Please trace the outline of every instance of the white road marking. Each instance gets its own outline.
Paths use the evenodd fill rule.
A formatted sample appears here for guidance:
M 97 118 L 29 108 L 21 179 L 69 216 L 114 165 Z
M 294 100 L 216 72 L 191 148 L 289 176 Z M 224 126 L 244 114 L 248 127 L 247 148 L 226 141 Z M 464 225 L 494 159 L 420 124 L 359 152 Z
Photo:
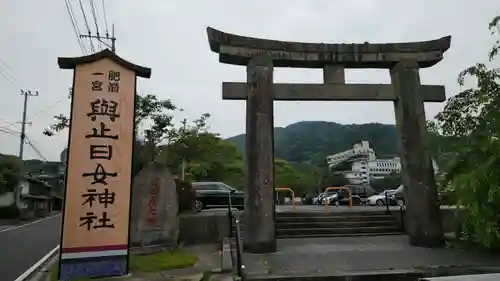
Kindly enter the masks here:
M 44 218 L 34 221 L 21 225 L 1 230 L 0 229 L 0 233 L 8 231 L 17 229 L 30 225 L 38 223 L 48 219 L 50 219 L 60 215 L 60 213 L 55 215 L 54 215 Z
M 32 274 L 37 270 L 59 250 L 59 245 L 53 249 L 38 261 L 26 271 L 24 273 L 14 280 L 15 281 L 24 281 Z

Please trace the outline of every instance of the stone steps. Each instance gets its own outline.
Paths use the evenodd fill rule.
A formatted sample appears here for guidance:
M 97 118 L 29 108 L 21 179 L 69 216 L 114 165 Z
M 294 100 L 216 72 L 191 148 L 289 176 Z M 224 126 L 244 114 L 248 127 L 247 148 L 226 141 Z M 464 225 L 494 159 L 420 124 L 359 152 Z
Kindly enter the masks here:
M 380 232 L 358 233 L 336 234 L 327 233 L 325 234 L 302 234 L 290 235 L 278 236 L 277 234 L 277 239 L 284 239 L 305 238 L 321 238 L 342 237 L 358 237 L 379 236 L 404 235 L 406 233 L 399 231 L 400 232 L 394 231 L 392 232 Z M 244 235 L 242 235 L 242 240 L 244 240 Z
M 280 213 L 276 214 L 276 238 L 322 237 L 366 236 L 379 235 L 394 235 L 403 234 L 398 221 L 391 215 L 384 212 L 374 211 L 362 215 L 359 213 L 344 213 L 340 214 L 330 213 Z M 241 234 L 244 236 L 245 230 L 245 225 L 242 219 L 240 219 Z M 236 237 L 236 228 L 233 224 L 233 236 Z
M 384 233 L 399 232 L 399 226 L 382 226 L 384 227 L 374 226 L 376 227 L 370 226 L 372 227 L 365 227 L 343 228 L 338 227 L 334 228 L 306 228 L 284 229 L 277 229 L 276 234 L 277 237 L 281 237 L 301 235 L 339 235 L 362 234 L 375 234 Z
M 362 220 L 358 221 L 348 220 L 334 221 L 336 220 L 318 221 L 313 220 L 309 221 L 303 221 L 277 222 L 276 224 L 277 228 L 285 229 L 298 228 L 326 228 L 349 227 L 358 227 L 381 226 L 393 226 L 395 222 L 390 219 L 380 219 L 376 220 Z
M 385 210 L 379 210 L 365 211 L 361 212 L 352 210 L 354 211 L 329 212 L 317 211 L 319 212 L 306 212 L 302 211 L 282 212 L 276 213 L 276 218 L 282 218 L 305 217 L 357 217 L 364 216 L 362 217 L 369 216 L 381 216 L 379 215 L 386 216 L 391 214 L 387 214 Z

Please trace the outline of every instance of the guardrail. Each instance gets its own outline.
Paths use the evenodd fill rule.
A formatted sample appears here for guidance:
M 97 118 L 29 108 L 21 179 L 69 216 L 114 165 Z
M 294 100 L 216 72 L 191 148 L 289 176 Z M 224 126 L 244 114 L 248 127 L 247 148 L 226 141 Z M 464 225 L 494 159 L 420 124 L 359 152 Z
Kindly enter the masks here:
M 350 189 L 346 187 L 327 187 L 324 192 L 326 193 L 327 191 L 332 190 L 347 190 L 349 195 L 349 208 L 352 208 L 353 205 L 352 200 L 352 194 Z M 329 200 L 326 200 L 326 197 L 324 197 L 324 201 L 325 211 L 329 210 L 328 209 L 329 204 Z M 338 199 L 340 200 L 340 196 Z
M 398 205 L 400 206 L 400 213 L 401 229 L 404 233 L 405 231 L 405 217 L 406 207 L 402 204 Z
M 388 214 L 392 213 L 390 212 L 389 203 L 390 205 L 389 199 L 388 192 L 384 192 L 385 198 L 386 213 Z
M 289 191 L 291 193 L 292 199 L 291 198 L 292 204 L 292 210 L 295 210 L 296 206 L 295 194 L 293 190 L 290 188 L 275 188 L 275 191 Z
M 405 203 L 400 203 L 395 196 L 396 195 L 390 195 L 395 197 L 394 198 L 390 198 L 396 201 L 398 206 L 399 206 L 400 219 L 401 227 L 401 231 L 405 232 L 405 216 L 406 208 L 404 204 Z M 388 193 L 389 192 L 384 192 L 385 198 L 386 213 L 389 214 L 391 214 L 390 207 L 390 199 Z
M 239 219 L 235 219 L 236 229 L 236 251 L 237 277 L 239 277 L 244 281 L 246 280 L 245 271 L 244 273 L 245 265 L 243 264 L 242 255 L 243 251 L 242 246 L 242 240 Z
M 233 190 L 229 192 L 228 193 L 228 209 L 229 227 L 229 236 L 231 239 L 233 231 L 233 220 L 232 207 L 232 203 L 231 196 L 235 191 Z

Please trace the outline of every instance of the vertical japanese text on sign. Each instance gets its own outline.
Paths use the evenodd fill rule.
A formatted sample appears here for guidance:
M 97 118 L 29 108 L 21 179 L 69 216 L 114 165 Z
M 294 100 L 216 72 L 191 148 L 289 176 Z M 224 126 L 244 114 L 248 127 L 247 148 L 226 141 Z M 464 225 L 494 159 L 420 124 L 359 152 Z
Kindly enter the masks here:
M 111 192 L 105 187 L 109 184 L 105 181 L 109 177 L 118 177 L 118 172 L 107 172 L 102 164 L 106 161 L 111 161 L 113 158 L 113 140 L 119 140 L 119 135 L 111 133 L 111 129 L 106 129 L 107 122 L 114 122 L 120 117 L 119 110 L 119 101 L 106 99 L 103 95 L 90 102 L 89 107 L 90 111 L 86 114 L 94 124 L 99 119 L 99 125 L 91 127 L 92 134 L 85 135 L 85 139 L 105 139 L 104 144 L 91 142 L 89 146 L 89 160 L 94 160 L 95 168 L 94 172 L 86 172 L 82 173 L 82 177 L 92 177 L 92 181 L 86 191 L 82 196 L 84 200 L 82 204 L 88 206 L 88 210 L 84 215 L 80 217 L 80 227 L 84 227 L 88 231 L 92 231 L 92 229 L 109 228 L 115 228 L 114 224 L 107 211 L 108 205 L 113 205 L 117 194 L 113 191 Z M 108 90 L 106 94 L 113 92 L 119 92 L 120 71 L 108 70 Z M 90 87 L 93 92 L 103 92 L 103 82 L 102 77 L 104 76 L 102 72 L 91 73 L 94 78 Z M 92 208 L 94 202 L 103 205 L 104 210 L 99 213 L 95 213 Z M 106 136 L 106 132 L 110 133 Z

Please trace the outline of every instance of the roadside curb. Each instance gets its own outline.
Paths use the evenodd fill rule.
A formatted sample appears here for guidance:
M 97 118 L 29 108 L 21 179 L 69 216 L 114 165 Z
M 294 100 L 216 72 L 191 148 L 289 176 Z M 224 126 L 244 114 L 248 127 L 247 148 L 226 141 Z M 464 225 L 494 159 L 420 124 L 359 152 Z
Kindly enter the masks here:
M 57 260 L 57 255 L 59 251 L 59 245 L 53 249 L 43 257 L 25 272 L 20 276 L 13 281 L 43 281 L 48 280 L 49 273 L 52 266 Z

